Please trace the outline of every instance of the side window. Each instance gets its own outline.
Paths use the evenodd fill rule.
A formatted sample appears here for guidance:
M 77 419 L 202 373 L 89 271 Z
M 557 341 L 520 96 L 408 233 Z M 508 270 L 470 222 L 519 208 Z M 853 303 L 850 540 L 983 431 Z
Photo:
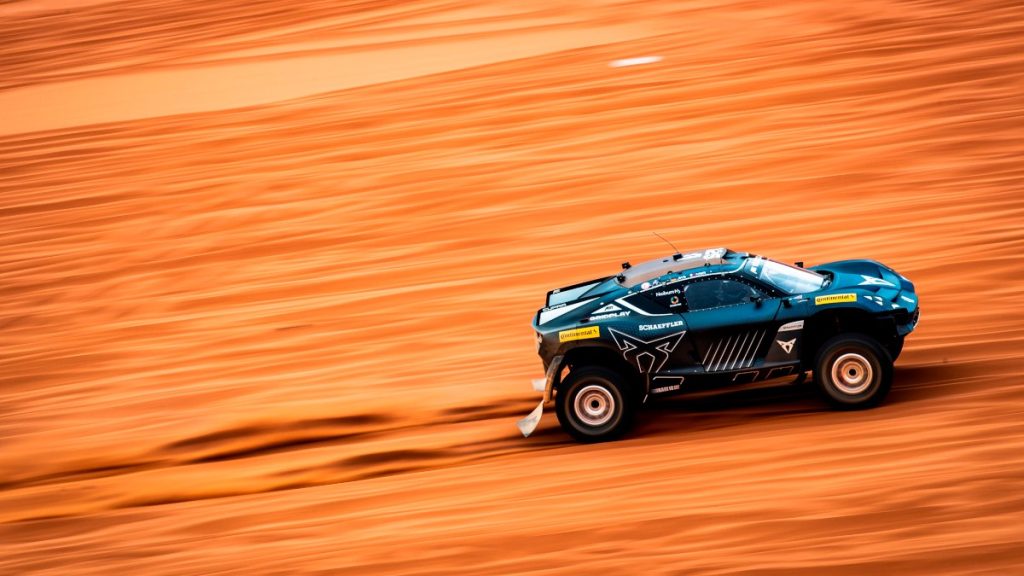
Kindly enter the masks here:
M 687 285 L 684 292 L 687 305 L 690 310 L 699 310 L 739 304 L 749 302 L 760 293 L 748 285 L 732 280 L 706 280 Z

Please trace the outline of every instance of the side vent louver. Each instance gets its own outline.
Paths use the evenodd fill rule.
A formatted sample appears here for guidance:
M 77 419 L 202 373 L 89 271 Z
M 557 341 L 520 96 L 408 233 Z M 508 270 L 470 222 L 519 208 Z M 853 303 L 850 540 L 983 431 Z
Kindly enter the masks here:
M 734 334 L 716 341 L 709 346 L 703 361 L 704 368 L 708 372 L 726 371 L 747 368 L 753 365 L 758 350 L 766 334 L 766 330 L 754 330 Z

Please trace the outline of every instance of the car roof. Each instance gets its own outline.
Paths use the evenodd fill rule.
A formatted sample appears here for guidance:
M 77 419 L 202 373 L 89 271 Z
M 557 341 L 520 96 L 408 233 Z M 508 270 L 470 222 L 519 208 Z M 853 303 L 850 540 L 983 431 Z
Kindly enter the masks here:
M 737 255 L 726 248 L 711 248 L 713 249 L 698 250 L 685 253 L 679 253 L 663 258 L 647 261 L 636 265 L 622 271 L 616 278 L 620 285 L 626 288 L 630 288 L 671 273 L 677 273 L 706 266 L 714 266 L 726 264 L 729 258 Z

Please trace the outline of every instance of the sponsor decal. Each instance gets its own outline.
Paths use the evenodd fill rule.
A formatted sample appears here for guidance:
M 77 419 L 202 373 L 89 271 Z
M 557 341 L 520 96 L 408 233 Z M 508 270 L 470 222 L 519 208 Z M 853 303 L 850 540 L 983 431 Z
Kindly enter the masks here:
M 681 305 L 680 297 L 676 296 L 672 296 L 670 300 L 670 307 L 677 307 Z
M 670 328 L 680 327 L 685 324 L 682 320 L 677 321 L 655 324 L 644 324 L 638 325 L 638 330 L 643 331 L 660 330 Z
M 595 311 L 594 314 L 599 314 L 613 312 L 621 310 L 622 309 L 614 304 L 609 304 Z
M 779 328 L 778 332 L 782 332 L 798 330 L 802 329 L 804 326 L 804 321 L 802 320 L 787 323 L 783 325 Z
M 895 287 L 895 285 L 881 278 L 872 277 L 867 275 L 861 275 L 863 281 L 859 285 L 863 286 L 865 285 L 876 286 Z
M 906 302 L 913 304 L 915 301 L 911 298 L 908 297 L 902 294 L 900 298 Z
M 625 317 L 630 315 L 630 311 L 619 311 L 619 312 L 590 316 L 588 320 L 594 321 Z
M 862 296 L 869 301 L 881 307 L 884 307 L 884 299 L 878 296 L 867 295 Z
M 678 384 L 673 385 L 665 386 L 654 388 L 650 392 L 655 394 L 668 392 L 670 391 L 679 390 L 681 386 Z
M 579 328 L 558 332 L 560 342 L 566 342 L 585 339 L 600 338 L 600 328 L 597 326 L 590 326 L 592 327 Z
M 661 291 L 655 293 L 655 297 L 660 297 L 669 296 L 675 294 L 680 294 L 681 292 L 679 288 L 671 290 Z
M 790 354 L 796 341 L 796 337 L 787 341 L 777 340 L 776 341 L 786 354 Z
M 857 299 L 857 294 L 853 293 L 845 293 L 843 294 L 835 294 L 815 297 L 815 306 L 849 302 L 855 302 Z
M 640 372 L 646 374 L 660 371 L 686 332 L 682 331 L 649 340 L 645 340 L 625 334 L 615 329 L 608 329 L 627 362 L 635 364 Z
M 642 290 L 646 290 L 650 288 L 651 287 L 651 283 L 649 282 L 645 282 L 641 284 L 641 288 Z

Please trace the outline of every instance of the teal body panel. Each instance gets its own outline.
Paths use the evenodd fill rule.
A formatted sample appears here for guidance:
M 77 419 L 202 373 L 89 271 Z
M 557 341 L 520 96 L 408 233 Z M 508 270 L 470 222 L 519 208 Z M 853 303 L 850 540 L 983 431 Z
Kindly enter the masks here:
M 766 279 L 763 268 L 779 264 L 756 255 L 717 249 L 703 252 L 715 256 L 701 261 L 697 252 L 640 264 L 658 275 L 630 286 L 621 275 L 597 279 L 549 292 L 547 306 L 537 311 L 532 324 L 538 338 L 538 351 L 546 370 L 554 357 L 565 358 L 568 364 L 585 353 L 589 359 L 614 361 L 634 372 L 649 394 L 669 394 L 687 390 L 693 385 L 739 383 L 775 378 L 808 370 L 817 344 L 816 338 L 826 320 L 867 322 L 864 327 L 887 345 L 900 341 L 916 327 L 920 305 L 912 282 L 889 268 L 873 260 L 849 260 L 833 262 L 805 269 L 824 279 L 813 289 L 795 292 Z M 699 305 L 699 297 L 712 299 Z M 679 270 L 671 269 L 680 261 Z

